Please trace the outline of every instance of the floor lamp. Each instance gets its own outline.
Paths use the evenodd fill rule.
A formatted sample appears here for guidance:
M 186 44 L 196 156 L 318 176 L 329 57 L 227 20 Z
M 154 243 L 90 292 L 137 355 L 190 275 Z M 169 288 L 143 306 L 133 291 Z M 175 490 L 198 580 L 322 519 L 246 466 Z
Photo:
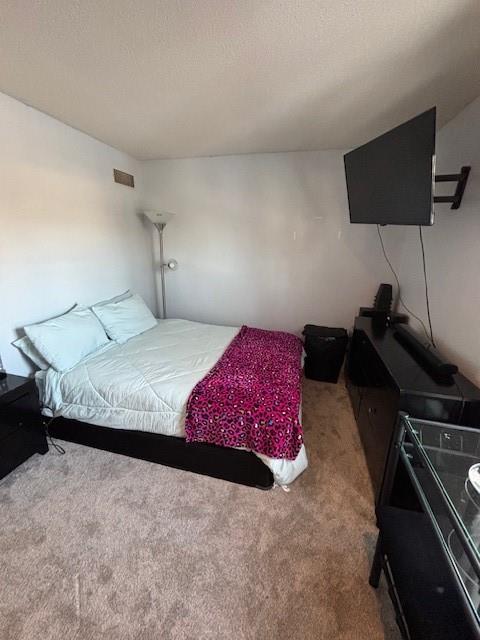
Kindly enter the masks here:
M 167 315 L 166 304 L 165 279 L 165 269 L 176 270 L 178 266 L 177 260 L 171 259 L 165 262 L 164 258 L 163 239 L 163 232 L 166 225 L 173 217 L 174 213 L 152 210 L 148 211 L 144 211 L 144 215 L 154 224 L 159 234 L 160 258 L 160 268 L 162 297 L 162 307 L 163 313 L 161 318 L 166 319 Z

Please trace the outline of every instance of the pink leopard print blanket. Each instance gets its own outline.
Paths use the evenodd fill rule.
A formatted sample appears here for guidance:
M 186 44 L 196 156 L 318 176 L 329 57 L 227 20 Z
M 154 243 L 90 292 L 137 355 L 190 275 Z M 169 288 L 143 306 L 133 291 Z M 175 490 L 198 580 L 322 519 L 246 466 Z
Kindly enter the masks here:
M 256 329 L 243 326 L 218 362 L 194 388 L 187 404 L 186 425 L 186 442 L 205 442 L 226 447 L 243 447 L 273 458 L 296 459 L 303 442 L 303 432 L 299 420 L 299 413 L 301 398 L 301 364 L 302 344 L 300 339 L 289 333 Z

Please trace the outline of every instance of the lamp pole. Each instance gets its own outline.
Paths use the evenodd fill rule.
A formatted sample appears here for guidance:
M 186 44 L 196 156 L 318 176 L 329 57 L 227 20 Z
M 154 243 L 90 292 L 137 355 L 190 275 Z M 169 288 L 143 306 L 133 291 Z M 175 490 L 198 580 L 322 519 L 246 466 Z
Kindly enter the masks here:
M 160 256 L 160 274 L 161 278 L 162 300 L 162 308 L 163 312 L 162 317 L 165 320 L 167 316 L 166 307 L 165 277 L 165 267 L 163 241 L 163 232 L 166 225 L 165 223 L 156 223 L 155 226 L 159 234 Z
M 171 259 L 166 263 L 164 258 L 163 237 L 163 231 L 168 221 L 171 220 L 174 215 L 173 213 L 165 211 L 151 210 L 145 210 L 143 213 L 157 229 L 159 235 L 160 255 L 160 271 L 162 295 L 162 318 L 166 319 L 167 315 L 166 304 L 165 277 L 165 268 L 167 267 L 171 270 L 176 270 L 178 266 L 177 260 Z

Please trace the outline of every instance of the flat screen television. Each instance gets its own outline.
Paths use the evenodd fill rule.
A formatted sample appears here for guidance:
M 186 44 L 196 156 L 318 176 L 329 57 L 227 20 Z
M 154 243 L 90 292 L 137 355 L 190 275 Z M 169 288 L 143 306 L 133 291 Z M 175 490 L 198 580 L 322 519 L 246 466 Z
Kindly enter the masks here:
M 433 196 L 435 161 L 435 138 L 436 108 L 434 107 L 369 142 L 346 154 L 344 158 L 350 217 L 350 222 L 357 223 L 387 225 L 433 225 Z

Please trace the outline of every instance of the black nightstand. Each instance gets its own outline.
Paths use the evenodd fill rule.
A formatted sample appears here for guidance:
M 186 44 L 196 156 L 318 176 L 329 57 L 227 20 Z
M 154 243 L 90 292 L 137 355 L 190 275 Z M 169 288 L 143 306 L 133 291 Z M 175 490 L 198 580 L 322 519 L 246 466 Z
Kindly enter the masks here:
M 35 453 L 44 454 L 49 450 L 42 422 L 36 386 L 33 379 L 8 374 L 6 378 L 0 379 L 0 479 L 5 476 Z

